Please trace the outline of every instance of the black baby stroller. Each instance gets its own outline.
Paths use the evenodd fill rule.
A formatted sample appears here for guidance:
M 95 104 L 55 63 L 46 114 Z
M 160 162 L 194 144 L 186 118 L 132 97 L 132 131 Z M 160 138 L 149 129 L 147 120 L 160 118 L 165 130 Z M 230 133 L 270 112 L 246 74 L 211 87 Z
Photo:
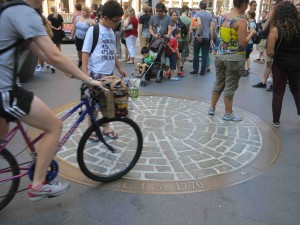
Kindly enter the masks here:
M 142 75 L 141 80 L 141 86 L 147 86 L 148 82 L 151 78 L 156 78 L 156 82 L 159 83 L 161 82 L 163 75 L 163 67 L 165 64 L 166 59 L 165 56 L 165 50 L 169 41 L 169 39 L 164 37 L 160 37 L 152 40 L 149 46 L 149 48 L 153 53 L 157 53 L 156 57 L 153 62 Z

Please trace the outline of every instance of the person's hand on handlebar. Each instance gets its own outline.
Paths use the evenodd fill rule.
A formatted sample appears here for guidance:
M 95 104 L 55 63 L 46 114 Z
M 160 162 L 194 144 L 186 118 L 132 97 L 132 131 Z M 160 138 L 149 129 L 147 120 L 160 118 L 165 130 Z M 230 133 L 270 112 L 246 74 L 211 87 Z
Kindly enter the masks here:
M 110 92 L 110 90 L 104 87 L 102 82 L 97 80 L 94 80 L 90 77 L 89 76 L 89 81 L 86 83 L 90 86 L 93 86 L 93 89 L 98 90 L 99 90 L 99 87 L 102 91 L 106 92 Z

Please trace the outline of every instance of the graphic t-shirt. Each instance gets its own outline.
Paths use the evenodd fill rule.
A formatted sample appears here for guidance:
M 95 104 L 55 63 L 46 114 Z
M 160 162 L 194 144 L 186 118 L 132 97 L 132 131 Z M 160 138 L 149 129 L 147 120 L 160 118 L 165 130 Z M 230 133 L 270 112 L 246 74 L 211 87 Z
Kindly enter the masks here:
M 100 28 L 99 29 L 99 35 L 98 42 L 93 52 L 89 57 L 88 68 L 90 72 L 99 73 L 99 74 L 108 75 L 112 74 L 115 64 L 115 58 L 116 46 L 115 35 L 112 29 L 99 24 Z M 90 53 L 92 47 L 93 39 L 93 26 L 91 26 L 87 32 L 83 45 L 82 52 Z
M 149 26 L 150 24 L 154 29 L 154 33 L 161 36 L 161 37 L 166 34 L 167 34 L 168 30 L 168 26 L 172 24 L 172 21 L 171 16 L 170 16 L 166 14 L 164 16 L 160 17 L 157 15 L 152 16 L 149 22 Z

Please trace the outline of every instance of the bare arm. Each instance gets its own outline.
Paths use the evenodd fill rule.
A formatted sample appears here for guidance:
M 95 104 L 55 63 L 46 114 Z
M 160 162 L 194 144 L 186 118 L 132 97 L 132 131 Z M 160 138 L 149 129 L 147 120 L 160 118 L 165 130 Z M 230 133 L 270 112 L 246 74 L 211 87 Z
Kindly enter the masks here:
M 72 27 L 71 33 L 71 37 L 74 39 L 76 31 L 76 22 Z
M 262 24 L 262 31 L 265 31 L 263 32 L 267 31 L 268 28 L 272 17 L 272 13 L 268 18 L 264 24 Z
M 39 57 L 40 57 L 47 60 L 46 61 L 60 70 L 77 78 L 93 86 L 98 86 L 102 88 L 103 88 L 102 83 L 103 82 L 95 81 L 91 81 L 88 76 L 87 76 L 81 72 L 69 58 L 64 55 L 55 47 L 54 46 L 52 40 L 47 36 L 38 36 L 40 37 L 35 37 L 33 38 L 33 42 L 29 44 L 28 48 L 35 54 Z
M 201 36 L 202 30 L 202 22 L 200 17 L 198 17 L 197 20 L 197 34 Z
M 278 39 L 278 32 L 277 27 L 273 27 L 270 32 L 267 42 L 267 54 L 269 57 L 273 57 L 274 55 L 274 50 L 276 42 Z
M 139 24 L 139 36 L 141 36 L 143 28 L 143 24 Z
M 170 38 L 172 31 L 172 26 L 170 25 L 168 25 L 168 31 L 166 35 L 164 35 L 168 38 Z
M 126 28 L 130 23 L 130 19 L 131 18 L 127 17 L 124 22 L 124 27 Z
M 255 29 L 251 29 L 253 30 L 248 34 L 247 33 L 247 23 L 246 19 L 241 18 L 234 24 L 233 28 L 238 30 L 238 40 L 240 45 L 243 46 L 247 45 L 250 40 L 256 33 Z

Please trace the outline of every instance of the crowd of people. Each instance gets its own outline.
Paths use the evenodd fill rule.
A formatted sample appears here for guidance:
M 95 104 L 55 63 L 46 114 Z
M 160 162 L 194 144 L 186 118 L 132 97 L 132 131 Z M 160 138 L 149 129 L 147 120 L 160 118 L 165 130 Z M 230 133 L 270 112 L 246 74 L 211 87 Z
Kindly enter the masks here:
M 233 112 L 233 100 L 240 78 L 249 74 L 250 66 L 250 55 L 253 49 L 253 37 L 258 34 L 255 30 L 258 23 L 262 28 L 262 39 L 258 46 L 260 53 L 255 62 L 266 63 L 264 74 L 261 82 L 252 86 L 265 89 L 267 80 L 272 71 L 273 79 L 273 95 L 272 106 L 274 127 L 279 127 L 283 97 L 287 82 L 294 97 L 298 115 L 300 115 L 300 20 L 299 16 L 300 8 L 300 2 L 295 5 L 289 1 L 273 0 L 270 12 L 263 11 L 260 23 L 255 22 L 255 9 L 248 10 L 249 0 L 234 0 L 232 10 L 217 17 L 206 10 L 207 5 L 206 1 L 200 1 L 198 10 L 193 17 L 188 7 L 183 5 L 181 17 L 176 10 L 168 13 L 165 5 L 160 2 L 155 6 L 155 15 L 150 5 L 144 5 L 143 14 L 138 20 L 135 10 L 129 6 L 125 11 L 117 1 L 109 0 L 102 7 L 95 4 L 90 8 L 76 4 L 76 12 L 73 17 L 73 28 L 72 33 L 78 54 L 78 66 L 74 65 L 67 57 L 62 54 L 60 46 L 64 35 L 63 30 L 64 22 L 62 16 L 57 11 L 55 7 L 51 7 L 51 14 L 46 18 L 40 19 L 41 14 L 33 9 L 41 7 L 42 1 L 28 2 L 31 7 L 20 5 L 9 8 L 1 13 L 0 27 L 3 31 L 0 35 L 0 49 L 6 49 L 5 54 L 0 53 L 0 71 L 2 75 L 0 86 L 0 138 L 7 132 L 8 122 L 18 120 L 46 132 L 37 151 L 37 161 L 33 181 L 28 190 L 29 197 L 33 202 L 48 197 L 54 197 L 63 193 L 69 188 L 69 184 L 60 182 L 45 183 L 45 174 L 52 159 L 55 154 L 62 128 L 62 123 L 43 101 L 36 97 L 33 93 L 22 88 L 18 80 L 14 60 L 16 44 L 21 36 L 26 42 L 26 47 L 39 57 L 39 68 L 43 67 L 45 60 L 51 67 L 53 73 L 57 67 L 66 74 L 79 79 L 87 83 L 91 86 L 97 86 L 106 91 L 101 82 L 102 77 L 112 75 L 115 67 L 121 76 L 127 76 L 118 60 L 122 54 L 119 42 L 125 45 L 124 59 L 127 64 L 136 64 L 136 41 L 139 36 L 145 63 L 138 63 L 138 70 L 142 72 L 153 62 L 154 58 L 149 49 L 152 40 L 163 37 L 168 40 L 165 58 L 169 58 L 169 65 L 166 60 L 165 75 L 172 80 L 180 80 L 179 76 L 184 76 L 184 63 L 193 55 L 193 70 L 190 74 L 204 76 L 209 69 L 209 51 L 211 47 L 214 51 L 215 57 L 216 78 L 212 92 L 208 114 L 212 116 L 216 113 L 217 102 L 223 93 L 225 108 L 223 119 L 227 121 L 239 121 L 243 118 Z M 103 130 L 103 134 L 112 139 L 117 139 L 118 135 L 106 124 Z M 13 10 L 17 10 L 22 16 L 12 19 Z M 99 33 L 94 47 L 94 34 L 97 28 Z M 257 7 L 256 1 L 252 1 L 249 7 Z M 199 62 L 200 48 L 202 63 L 200 69 Z M 91 141 L 100 141 L 95 137 L 91 137 Z

